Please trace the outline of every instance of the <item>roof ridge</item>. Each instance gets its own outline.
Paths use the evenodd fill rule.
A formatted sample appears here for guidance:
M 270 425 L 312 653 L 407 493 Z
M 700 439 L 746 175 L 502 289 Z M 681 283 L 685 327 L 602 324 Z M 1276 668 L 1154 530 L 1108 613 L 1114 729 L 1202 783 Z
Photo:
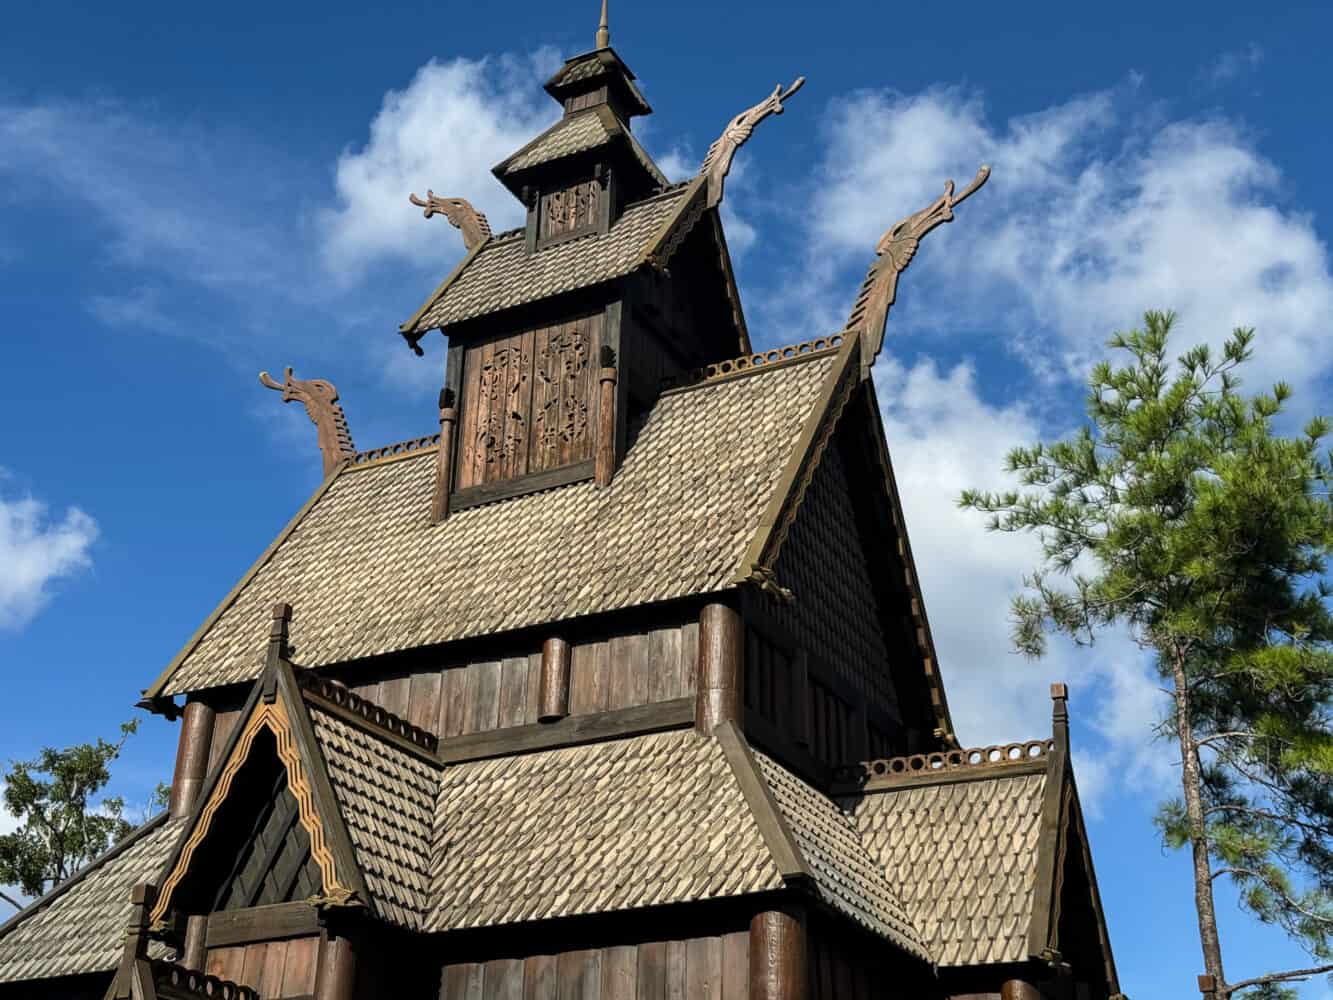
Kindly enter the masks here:
M 839 332 L 834 334 L 780 347 L 742 355 L 716 362 L 664 380 L 663 390 L 672 392 L 766 371 L 779 367 L 810 360 L 834 353 L 842 346 L 846 333 Z
M 948 775 L 957 775 L 952 780 L 965 780 L 960 772 L 970 775 L 982 770 L 989 772 L 1004 770 L 1027 764 L 1041 763 L 1042 767 L 1055 748 L 1055 741 L 1049 738 L 970 748 L 870 759 L 839 767 L 835 772 L 835 782 L 841 785 L 855 783 L 862 788 L 880 787 L 933 779 L 938 780 Z
M 409 439 L 357 452 L 350 460 L 352 467 L 356 467 L 393 458 L 399 458 L 438 446 L 441 434 L 437 433 Z
M 328 677 L 322 677 L 308 670 L 294 671 L 298 686 L 304 694 L 314 695 L 316 707 L 334 707 L 355 718 L 348 721 L 364 723 L 363 727 L 408 742 L 418 751 L 430 755 L 435 764 L 434 755 L 438 747 L 438 737 L 350 689 L 347 685 Z

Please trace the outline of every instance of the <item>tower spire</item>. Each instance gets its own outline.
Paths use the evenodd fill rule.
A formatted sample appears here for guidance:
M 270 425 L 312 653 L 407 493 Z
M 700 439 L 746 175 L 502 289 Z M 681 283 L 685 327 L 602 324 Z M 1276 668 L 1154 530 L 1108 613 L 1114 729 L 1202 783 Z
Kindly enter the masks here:
M 608 10 L 607 12 L 608 0 L 602 0 L 600 22 L 595 38 L 595 48 L 601 50 L 609 47 Z

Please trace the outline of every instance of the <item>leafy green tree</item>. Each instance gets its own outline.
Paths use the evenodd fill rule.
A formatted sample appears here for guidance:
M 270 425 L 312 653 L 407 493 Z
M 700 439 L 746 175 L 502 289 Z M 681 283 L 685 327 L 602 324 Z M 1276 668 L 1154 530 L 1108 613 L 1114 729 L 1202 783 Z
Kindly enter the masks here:
M 120 725 L 120 738 L 114 743 L 98 738 L 95 744 L 85 743 L 62 749 L 44 748 L 35 759 L 14 762 L 4 777 L 3 804 L 20 823 L 14 832 L 0 837 L 0 885 L 17 885 L 26 896 L 40 896 L 128 834 L 134 827 L 123 817 L 124 800 L 118 796 L 92 800 L 110 782 L 110 766 L 138 725 L 137 720 Z M 21 903 L 2 891 L 0 898 L 19 909 Z
M 1000 493 L 964 491 L 959 505 L 987 513 L 991 530 L 1034 533 L 1042 544 L 1043 560 L 1013 604 L 1015 646 L 1032 657 L 1043 654 L 1048 634 L 1060 634 L 1086 645 L 1105 627 L 1123 627 L 1152 658 L 1172 701 L 1160 735 L 1173 739 L 1180 751 L 1182 795 L 1162 806 L 1157 820 L 1168 846 L 1189 849 L 1205 973 L 1213 977 L 1219 1000 L 1245 990 L 1250 998 L 1290 995 L 1286 983 L 1333 971 L 1333 737 L 1329 733 L 1333 684 L 1333 615 L 1330 611 L 1326 561 L 1333 546 L 1330 456 L 1322 450 L 1331 425 L 1323 418 L 1311 420 L 1299 436 L 1283 437 L 1273 427 L 1292 393 L 1284 383 L 1251 398 L 1240 394 L 1237 370 L 1252 358 L 1253 330 L 1237 329 L 1217 356 L 1205 346 L 1191 349 L 1172 363 L 1166 349 L 1174 315 L 1151 312 L 1140 329 L 1109 341 L 1125 364 L 1099 363 L 1091 372 L 1086 425 L 1067 440 L 1014 449 L 1006 461 L 1023 489 Z M 1227 981 L 1215 915 L 1214 883 L 1228 878 L 1238 887 L 1243 908 L 1294 936 L 1315 960 L 1311 966 Z

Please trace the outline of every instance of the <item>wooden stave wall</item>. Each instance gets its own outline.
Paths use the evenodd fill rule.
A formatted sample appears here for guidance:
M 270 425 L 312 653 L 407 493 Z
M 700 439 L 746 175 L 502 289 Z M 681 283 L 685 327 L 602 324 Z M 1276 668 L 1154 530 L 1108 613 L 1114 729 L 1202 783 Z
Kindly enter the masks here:
M 280 940 L 250 943 L 208 949 L 205 970 L 209 974 L 254 988 L 264 998 L 302 997 L 313 994 L 320 942 L 318 934 Z
M 685 1000 L 749 1000 L 749 932 L 743 931 L 684 939 L 566 950 L 549 954 L 449 964 L 441 970 L 439 1000 Z

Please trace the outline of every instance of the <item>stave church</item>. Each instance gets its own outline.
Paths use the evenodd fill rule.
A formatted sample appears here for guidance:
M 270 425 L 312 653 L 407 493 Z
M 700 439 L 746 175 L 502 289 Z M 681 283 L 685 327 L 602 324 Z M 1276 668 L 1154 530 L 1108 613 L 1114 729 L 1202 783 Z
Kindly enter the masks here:
M 954 731 L 871 376 L 901 275 L 924 238 L 985 183 L 989 170 L 885 230 L 840 330 L 767 351 L 752 346 L 719 211 L 738 149 L 801 88 L 800 77 L 729 120 L 692 178 L 669 182 L 631 129 L 652 108 L 608 36 L 605 3 L 592 50 L 566 60 L 545 85 L 560 117 L 493 170 L 527 212 L 523 228 L 497 233 L 465 194 L 409 196 L 428 219 L 440 214 L 462 237 L 463 258 L 399 328 L 408 349 L 444 359 L 440 393 L 416 439 L 359 451 L 331 381 L 261 375 L 262 384 L 304 407 L 315 427 L 324 480 L 154 681 L 138 703 L 180 727 L 169 809 L 0 927 L 0 996 L 96 1000 L 435 998 L 439 1000 L 1122 1000 L 1070 758 L 1067 692 L 1052 686 L 1051 730 L 1005 746 L 967 748 Z

